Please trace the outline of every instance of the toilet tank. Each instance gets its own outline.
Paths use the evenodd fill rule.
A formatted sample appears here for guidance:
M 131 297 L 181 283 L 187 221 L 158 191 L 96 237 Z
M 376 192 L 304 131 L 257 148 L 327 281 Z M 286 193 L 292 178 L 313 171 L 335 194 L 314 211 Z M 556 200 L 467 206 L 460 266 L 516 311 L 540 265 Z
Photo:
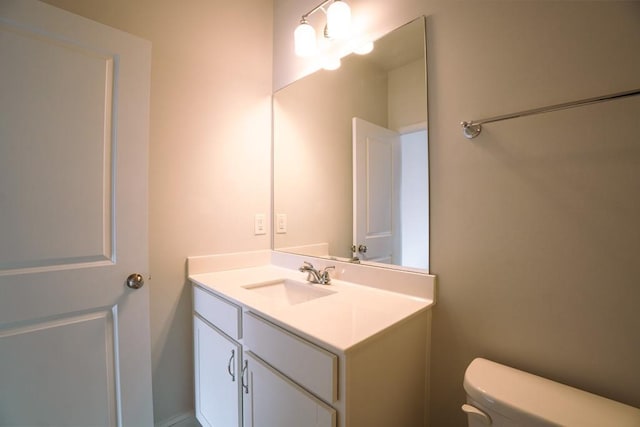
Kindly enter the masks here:
M 605 426 L 626 427 L 640 427 L 640 409 L 636 408 L 540 377 L 481 358 L 476 358 L 467 368 L 464 379 L 464 386 L 467 396 L 467 403 L 462 409 L 467 413 L 470 427 L 490 426 L 497 427 L 521 426 L 534 427 L 563 426 L 572 427 L 601 427 Z

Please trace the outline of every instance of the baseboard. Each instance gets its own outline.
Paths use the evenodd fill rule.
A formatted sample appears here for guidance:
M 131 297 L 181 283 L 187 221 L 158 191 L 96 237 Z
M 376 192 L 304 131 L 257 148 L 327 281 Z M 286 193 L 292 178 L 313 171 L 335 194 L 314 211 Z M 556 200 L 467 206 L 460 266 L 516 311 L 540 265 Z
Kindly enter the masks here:
M 197 421 L 193 412 L 188 412 L 182 414 L 176 415 L 168 419 L 155 423 L 155 427 L 190 427 L 201 426 Z

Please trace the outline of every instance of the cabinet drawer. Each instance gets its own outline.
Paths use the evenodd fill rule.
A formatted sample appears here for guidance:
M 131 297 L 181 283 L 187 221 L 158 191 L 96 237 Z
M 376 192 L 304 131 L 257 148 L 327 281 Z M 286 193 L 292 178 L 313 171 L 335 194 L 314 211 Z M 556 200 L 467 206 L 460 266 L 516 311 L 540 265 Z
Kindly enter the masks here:
M 240 307 L 197 286 L 193 287 L 194 310 L 201 316 L 226 334 L 230 337 L 237 340 L 241 338 L 242 334 L 241 327 L 241 319 L 242 311 Z
M 338 397 L 338 357 L 334 354 L 311 343 L 249 312 L 244 312 L 243 319 L 244 343 L 250 350 L 272 366 L 325 401 L 331 403 L 337 401 Z

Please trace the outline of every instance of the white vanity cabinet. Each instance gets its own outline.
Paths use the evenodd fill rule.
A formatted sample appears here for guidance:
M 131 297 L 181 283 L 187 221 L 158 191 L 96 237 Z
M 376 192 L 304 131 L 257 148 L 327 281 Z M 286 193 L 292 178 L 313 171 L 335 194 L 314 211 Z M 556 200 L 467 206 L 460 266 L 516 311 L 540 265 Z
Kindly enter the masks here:
M 253 293 L 251 284 L 234 287 L 230 285 L 221 290 L 225 283 L 233 283 L 233 273 L 222 273 L 201 281 L 194 280 L 194 333 L 196 404 L 196 417 L 203 426 L 281 427 L 424 427 L 427 403 L 426 384 L 430 314 L 424 303 L 380 291 L 334 286 L 332 296 L 317 299 L 321 304 L 306 303 L 290 306 L 278 305 Z M 377 326 L 388 307 L 409 304 L 412 308 L 383 327 Z M 361 296 L 367 300 L 366 311 L 357 304 L 359 310 L 343 311 Z M 342 346 L 327 344 L 336 336 L 351 339 L 352 345 Z M 311 331 L 312 326 L 322 324 L 321 331 L 331 331 L 323 340 Z M 372 334 L 361 334 L 357 340 L 350 337 L 358 331 L 357 327 L 373 330 Z M 249 280 L 265 281 L 257 275 Z M 209 287 L 209 283 L 215 283 L 217 287 Z
M 199 287 L 194 285 L 194 351 L 196 418 L 203 426 L 222 427 L 232 426 L 255 427 L 336 427 L 336 411 L 292 380 L 266 363 L 250 351 L 243 350 L 241 343 L 242 320 L 240 307 Z M 313 374 L 316 358 L 307 359 L 311 352 L 323 352 L 321 349 L 269 324 L 248 311 L 243 317 L 249 329 L 250 342 L 255 343 L 256 349 L 271 358 L 281 350 L 278 366 L 292 365 L 294 369 L 283 369 L 294 374 L 300 369 L 299 381 L 304 383 L 309 372 L 316 376 L 319 383 L 326 382 L 321 374 Z M 337 373 L 337 356 L 325 352 L 325 362 L 334 366 L 331 382 L 335 384 Z M 279 339 L 279 334 L 286 334 L 285 338 L 294 341 L 298 346 L 286 346 L 286 340 Z M 303 368 L 307 373 L 301 371 L 299 360 L 305 360 Z

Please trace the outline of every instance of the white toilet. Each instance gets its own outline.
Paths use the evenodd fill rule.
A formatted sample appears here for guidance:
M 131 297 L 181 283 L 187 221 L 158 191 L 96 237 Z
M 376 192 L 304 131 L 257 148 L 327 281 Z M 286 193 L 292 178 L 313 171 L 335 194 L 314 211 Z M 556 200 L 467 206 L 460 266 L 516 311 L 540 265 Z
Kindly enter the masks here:
M 640 409 L 636 408 L 540 377 L 481 358 L 476 358 L 467 368 L 464 379 L 464 386 L 467 396 L 467 403 L 462 408 L 467 414 L 470 427 L 490 426 L 497 427 L 528 426 L 533 427 L 563 426 L 572 427 L 640 427 Z

